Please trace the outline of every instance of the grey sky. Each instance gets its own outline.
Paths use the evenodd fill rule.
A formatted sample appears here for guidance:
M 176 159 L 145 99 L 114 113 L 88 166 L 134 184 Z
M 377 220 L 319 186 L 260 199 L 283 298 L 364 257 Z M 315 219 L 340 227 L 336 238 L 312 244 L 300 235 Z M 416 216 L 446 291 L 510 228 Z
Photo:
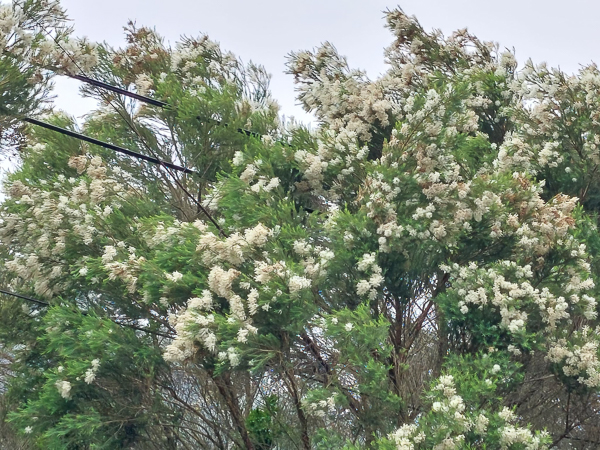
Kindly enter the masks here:
M 537 62 L 545 61 L 571 72 L 592 61 L 600 62 L 600 0 L 506 0 L 499 2 L 484 0 L 405 0 L 400 2 L 379 0 L 307 0 L 301 1 L 267 0 L 61 0 L 75 24 L 77 34 L 117 46 L 123 43 L 122 27 L 131 18 L 141 25 L 152 26 L 172 44 L 183 34 L 196 35 L 203 32 L 246 61 L 251 60 L 263 64 L 272 75 L 272 92 L 280 105 L 282 114 L 294 116 L 304 122 L 312 120 L 295 102 L 292 77 L 284 74 L 286 56 L 290 51 L 310 49 L 325 41 L 330 41 L 347 57 L 351 66 L 364 69 L 372 79 L 384 71 L 383 50 L 391 41 L 391 34 L 384 28 L 383 11 L 399 4 L 408 14 L 415 15 L 426 29 L 440 28 L 446 35 L 456 29 L 466 27 L 482 39 L 495 41 L 506 47 L 515 47 L 518 61 L 522 62 L 530 57 Z M 94 103 L 81 100 L 77 93 L 78 82 L 62 78 L 57 81 L 56 102 L 61 109 L 77 117 L 90 110 Z M 8 168 L 8 161 L 0 161 L 0 174 Z
M 329 40 L 347 57 L 351 66 L 363 69 L 373 78 L 384 71 L 383 48 L 391 42 L 391 35 L 384 27 L 383 10 L 395 7 L 396 3 L 380 0 L 307 0 L 303 1 L 247 0 L 102 0 L 61 0 L 75 24 L 77 34 L 115 45 L 123 44 L 122 27 L 129 18 L 141 25 L 152 26 L 172 44 L 181 34 L 196 35 L 203 32 L 245 61 L 251 60 L 263 64 L 273 76 L 272 89 L 274 96 L 282 107 L 283 114 L 296 116 L 299 120 L 311 120 L 295 103 L 292 77 L 284 74 L 286 54 L 294 50 L 309 49 Z M 446 35 L 458 28 L 465 27 L 482 39 L 496 41 L 506 47 L 515 47 L 518 61 L 522 62 L 531 56 L 537 62 L 545 61 L 568 71 L 575 71 L 581 63 L 600 61 L 600 28 L 598 24 L 600 1 L 572 0 L 568 2 L 553 0 L 507 0 L 500 2 L 481 0 L 407 0 L 400 3 L 405 12 L 418 18 L 425 29 L 440 28 Z M 75 100 L 76 83 L 61 81 L 58 86 L 59 105 L 70 113 L 78 115 L 86 111 L 90 104 Z

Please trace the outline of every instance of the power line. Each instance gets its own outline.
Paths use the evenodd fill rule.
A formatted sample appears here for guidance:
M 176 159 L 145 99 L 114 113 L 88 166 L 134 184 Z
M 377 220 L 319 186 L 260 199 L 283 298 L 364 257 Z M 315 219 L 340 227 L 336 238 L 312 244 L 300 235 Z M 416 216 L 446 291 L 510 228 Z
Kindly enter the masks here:
M 168 108 L 175 109 L 167 103 L 154 99 L 150 97 L 138 94 L 119 87 L 114 86 L 104 82 L 82 75 L 75 75 L 67 73 L 64 73 L 64 75 L 91 85 L 129 97 L 137 100 L 146 103 L 163 108 Z M 229 124 L 216 119 L 208 118 L 204 118 L 200 116 L 196 116 L 196 119 L 202 122 L 207 122 L 209 121 L 221 126 L 227 127 L 231 126 Z M 239 133 L 250 137 L 261 138 L 262 134 L 242 128 L 238 128 L 235 130 Z
M 0 293 L 18 298 L 34 303 L 38 304 L 42 306 L 49 306 L 49 303 L 39 300 L 26 296 L 2 289 L 0 289 Z
M 59 75 L 63 75 L 94 86 L 103 89 L 125 96 L 129 97 L 148 104 L 162 108 L 168 108 L 175 111 L 175 108 L 165 102 L 118 87 L 83 75 L 79 75 L 60 70 L 56 67 L 42 65 L 31 62 L 30 64 L 55 73 Z M 262 134 L 243 128 L 236 128 L 237 132 L 244 135 L 257 138 L 262 138 Z M 229 127 L 230 125 L 217 119 L 195 116 L 201 122 L 212 122 L 220 126 Z M 7 56 L 17 59 L 16 55 L 6 52 Z M 276 141 L 287 146 L 289 144 L 280 141 Z
M 97 87 L 117 93 L 156 106 L 163 108 L 169 106 L 167 103 L 139 94 L 129 91 L 125 89 L 114 86 L 104 82 L 97 80 L 81 75 L 76 75 L 68 73 L 63 73 L 67 76 L 71 78 L 76 79 L 85 83 L 93 85 Z
M 21 120 L 71 137 L 118 152 L 159 165 L 163 165 L 175 170 L 187 173 L 199 175 L 198 172 L 167 162 L 129 150 L 82 134 L 74 131 L 62 128 L 36 119 L 24 117 Z
M 160 162 L 160 166 L 164 168 L 168 175 L 170 175 L 175 183 L 193 203 L 197 206 L 198 212 L 202 212 L 217 229 L 222 236 L 226 237 L 228 236 L 223 229 L 196 197 L 189 192 L 189 191 L 181 182 L 164 162 L 156 158 Z M 102 98 L 117 112 L 126 123 L 129 128 L 135 133 L 141 143 L 152 155 L 156 157 L 156 153 L 146 141 L 137 128 L 132 120 L 116 107 L 108 96 L 105 96 L 101 93 Z M 61 50 L 65 56 L 67 56 L 79 70 L 83 77 L 85 72 L 69 52 L 65 49 L 57 38 L 47 31 L 43 24 L 33 19 L 40 27 L 55 43 Z

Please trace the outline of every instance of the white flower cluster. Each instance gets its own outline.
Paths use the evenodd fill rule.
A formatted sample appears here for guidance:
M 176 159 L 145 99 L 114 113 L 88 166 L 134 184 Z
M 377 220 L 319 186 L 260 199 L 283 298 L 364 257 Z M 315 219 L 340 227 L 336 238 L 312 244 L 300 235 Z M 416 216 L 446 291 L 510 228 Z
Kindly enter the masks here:
M 323 192 L 322 182 L 323 184 L 323 172 L 328 166 L 328 162 L 322 160 L 320 156 L 304 150 L 298 150 L 295 154 L 295 158 L 298 162 L 303 170 L 303 176 L 308 184 L 306 187 L 299 183 L 295 186 L 301 190 L 313 189 L 317 192 Z
M 136 89 L 138 94 L 143 95 L 147 95 L 153 87 L 153 81 L 147 74 L 141 73 L 136 76 L 135 83 Z
M 213 310 L 213 294 L 228 301 L 230 315 L 227 323 L 238 324 L 237 341 L 242 344 L 247 343 L 249 336 L 257 333 L 258 329 L 252 325 L 250 317 L 256 314 L 259 308 L 260 291 L 246 282 L 240 282 L 238 287 L 249 290 L 246 300 L 234 290 L 234 283 L 242 273 L 235 268 L 224 268 L 221 262 L 237 267 L 246 262 L 249 253 L 263 247 L 274 232 L 260 223 L 254 227 L 246 229 L 244 233 L 236 232 L 225 238 L 217 237 L 214 233 L 207 231 L 207 227 L 202 223 L 194 224 L 177 224 L 173 227 L 169 227 L 166 235 L 158 240 L 165 243 L 169 238 L 177 239 L 180 230 L 192 227 L 201 232 L 196 250 L 201 253 L 203 263 L 207 266 L 208 274 L 207 278 L 209 290 L 204 290 L 202 296 L 191 298 L 188 302 L 187 308 L 169 316 L 169 321 L 175 328 L 177 336 L 165 349 L 164 358 L 169 361 L 182 361 L 194 354 L 200 345 L 212 352 L 217 352 L 217 336 L 215 326 L 215 314 L 208 312 Z M 256 274 L 256 282 L 267 283 L 273 275 L 285 276 L 289 274 L 284 265 L 278 268 L 260 261 L 253 261 Z M 239 365 L 240 355 L 234 349 L 224 353 L 232 366 Z M 307 286 L 304 280 L 290 277 L 290 292 Z M 174 283 L 181 280 L 183 276 L 178 271 L 165 276 Z M 268 311 L 268 303 L 264 303 L 261 308 Z
M 284 278 L 289 272 L 286 266 L 285 261 L 279 261 L 274 263 L 270 262 L 262 261 L 257 261 L 254 268 L 254 279 L 257 283 L 265 285 L 275 277 L 280 278 Z
M 213 301 L 211 293 L 209 290 L 202 290 L 202 297 L 197 297 L 191 298 L 188 302 L 188 308 L 198 310 L 209 311 L 213 309 Z
M 600 387 L 600 362 L 598 350 L 600 346 L 599 338 L 600 334 L 600 327 L 593 330 L 586 326 L 579 332 L 575 331 L 572 339 L 580 341 L 582 343 L 570 343 L 565 339 L 559 339 L 551 343 L 547 356 L 548 360 L 554 363 L 562 365 L 563 373 L 568 376 L 577 377 L 578 382 L 590 388 L 596 388 Z
M 60 45 L 55 43 L 54 49 L 46 59 L 54 62 L 55 66 L 70 74 L 89 73 L 98 63 L 98 57 L 96 45 L 84 39 L 68 39 L 60 42 Z M 51 45 L 54 41 L 47 43 Z
M 221 239 L 211 232 L 206 232 L 200 237 L 197 251 L 202 252 L 203 261 L 207 265 L 222 261 L 226 262 L 235 266 L 242 264 L 246 259 L 247 252 L 263 247 L 274 232 L 260 223 L 254 227 L 245 230 L 244 234 L 236 232 L 224 239 Z
M 547 142 L 544 146 L 542 150 L 538 154 L 538 163 L 541 167 L 546 166 L 552 167 L 556 167 L 563 162 L 563 158 L 560 153 L 557 149 L 561 146 L 559 142 Z
M 225 270 L 220 266 L 213 266 L 208 276 L 208 283 L 211 291 L 224 298 L 230 299 L 235 295 L 232 289 L 232 283 L 240 274 L 240 272 L 234 269 Z
M 428 447 L 437 450 L 448 450 L 461 448 L 466 438 L 465 434 L 472 430 L 485 442 L 490 434 L 489 429 L 490 419 L 494 414 L 483 411 L 467 417 L 471 409 L 465 405 L 461 396 L 457 395 L 454 379 L 451 375 L 443 375 L 433 389 L 433 394 L 438 400 L 432 403 L 432 412 L 440 418 L 432 423 L 431 427 L 412 424 L 405 424 L 387 437 L 397 445 L 397 450 L 413 450 L 426 441 L 427 437 L 438 437 L 436 442 L 427 442 Z M 541 450 L 549 448 L 545 443 L 548 435 L 544 432 L 534 435 L 529 429 L 515 426 L 516 417 L 510 409 L 505 407 L 495 415 L 504 422 L 499 429 L 501 449 L 506 449 L 515 444 L 522 444 L 526 450 Z
M 212 329 L 214 322 L 214 314 L 203 312 L 208 304 L 212 305 L 212 300 L 209 292 L 205 291 L 202 298 L 193 298 L 188 301 L 188 307 L 184 310 L 169 316 L 169 322 L 175 329 L 177 335 L 173 341 L 164 348 L 163 357 L 166 361 L 173 362 L 181 362 L 193 356 L 197 350 L 196 343 L 201 343 L 205 348 L 212 352 L 216 352 L 217 338 Z
M 592 297 L 581 293 L 594 287 L 593 281 L 589 278 L 583 283 L 577 274 L 573 274 L 568 285 L 564 288 L 566 293 L 573 292 L 570 296 L 566 297 L 554 294 L 549 287 L 534 288 L 530 281 L 533 275 L 530 265 L 520 266 L 513 261 L 505 260 L 494 266 L 487 269 L 480 269 L 476 263 L 472 262 L 466 267 L 455 264 L 451 266 L 441 265 L 441 269 L 453 276 L 453 288 L 460 298 L 458 305 L 463 314 L 467 314 L 470 304 L 480 308 L 490 307 L 499 311 L 502 319 L 500 326 L 514 333 L 524 330 L 526 326 L 528 315 L 524 309 L 533 306 L 537 307 L 543 320 L 547 325 L 546 331 L 550 332 L 556 329 L 559 322 L 570 319 L 575 305 L 583 308 L 584 315 L 588 318 L 595 318 L 596 300 Z
M 189 226 L 193 226 L 201 231 L 205 231 L 207 227 L 202 221 L 198 220 L 191 224 L 186 224 L 179 221 L 175 220 L 172 226 L 165 227 L 164 223 L 159 222 L 151 232 L 145 233 L 145 238 L 148 245 L 152 248 L 156 247 L 167 242 L 181 231 L 182 227 Z
M 59 392 L 61 396 L 62 397 L 66 399 L 70 399 L 71 395 L 71 387 L 72 389 L 71 383 L 65 380 L 58 380 L 55 384 L 55 385 Z
M 450 416 L 455 424 L 460 426 L 465 430 L 469 430 L 472 425 L 464 415 L 465 407 L 462 397 L 457 394 L 452 375 L 444 375 L 439 378 L 439 382 L 434 388 L 435 391 L 440 391 L 443 395 L 440 401 L 433 402 L 432 409 L 435 412 L 441 412 Z M 454 438 L 453 441 L 460 442 L 464 439 L 464 436 L 460 435 Z
M 312 284 L 311 280 L 305 277 L 297 275 L 292 275 L 288 281 L 288 286 L 290 294 L 294 294 L 301 290 L 310 288 Z
M 262 191 L 265 192 L 270 192 L 275 189 L 280 185 L 280 180 L 277 176 L 269 179 L 261 176 L 255 184 L 250 186 L 251 191 L 258 193 Z
M 418 431 L 417 425 L 411 424 L 405 424 L 398 428 L 395 432 L 388 435 L 389 439 L 393 441 L 397 445 L 397 450 L 415 450 L 415 444 L 419 444 L 425 440 L 425 435 L 422 431 Z
M 166 273 L 165 276 L 167 279 L 168 280 L 173 283 L 176 283 L 182 280 L 184 275 L 177 271 L 172 272 L 174 273 Z
M 95 380 L 97 371 L 98 371 L 100 364 L 100 360 L 98 359 L 94 359 L 91 363 L 91 368 L 87 369 L 84 380 L 87 384 L 90 384 Z
M 42 67 L 54 67 L 69 73 L 89 72 L 98 62 L 96 46 L 84 39 L 75 39 L 63 35 L 58 42 L 51 38 L 46 36 L 45 26 L 58 26 L 66 21 L 66 17 L 58 2 L 51 1 L 49 2 L 39 2 L 35 6 L 36 11 L 32 11 L 34 5 L 29 4 L 28 15 L 18 3 L 0 5 L 0 54 L 7 53 L 21 58 L 26 61 Z
M 374 252 L 369 254 L 364 254 L 362 258 L 357 265 L 358 270 L 362 272 L 371 272 L 371 276 L 367 279 L 360 280 L 357 284 L 356 292 L 360 296 L 367 294 L 370 299 L 374 299 L 377 295 L 377 289 L 382 285 L 384 280 L 381 267 L 376 262 L 377 255 Z
M 124 253 L 126 245 L 123 241 L 119 241 L 116 246 L 105 246 L 104 252 L 101 258 L 103 268 L 108 272 L 108 279 L 111 280 L 119 279 L 125 283 L 129 292 L 132 293 L 137 290 L 138 273 L 142 264 L 147 260 L 142 256 L 136 257 L 136 250 L 133 246 L 128 248 L 127 258 L 120 261 L 113 261 L 118 255 L 120 250 Z M 177 271 L 173 274 L 166 274 L 167 279 L 175 282 Z M 87 272 L 87 269 L 83 271 L 84 276 Z
M 318 278 L 326 275 L 326 269 L 329 261 L 333 259 L 335 255 L 332 251 L 319 245 L 313 246 L 302 239 L 294 241 L 293 246 L 294 252 L 301 257 L 300 264 L 303 266 L 305 275 L 314 280 Z
M 228 360 L 229 364 L 233 367 L 239 366 L 240 362 L 240 356 L 236 349 L 233 347 L 229 347 L 226 352 L 219 352 L 218 356 L 219 360 L 223 361 Z
M 79 241 L 88 246 L 103 236 L 101 224 L 111 212 L 121 206 L 115 194 L 121 194 L 125 187 L 113 175 L 108 173 L 100 158 L 95 157 L 88 160 L 85 156 L 70 159 L 70 165 L 87 172 L 92 181 L 81 178 L 66 178 L 63 174 L 58 175 L 51 191 L 45 186 L 46 182 L 41 182 L 39 187 L 16 180 L 9 187 L 8 194 L 16 202 L 28 205 L 27 211 L 19 214 L 0 212 L 0 239 L 9 236 L 22 244 L 20 254 L 4 265 L 8 271 L 34 284 L 36 295 L 50 297 L 66 288 L 72 281 L 65 276 L 72 270 L 63 264 L 63 257 L 68 243 L 75 244 Z M 121 268 L 106 268 L 112 273 L 121 271 Z M 111 259 L 110 249 L 103 261 Z M 85 267 L 85 263 L 82 258 L 81 265 Z
M 368 217 L 375 219 L 380 226 L 377 233 L 381 235 L 378 241 L 382 251 L 389 252 L 388 239 L 391 237 L 400 237 L 404 228 L 397 224 L 397 205 L 394 201 L 401 192 L 400 181 L 396 176 L 390 183 L 386 178 L 382 172 L 375 172 L 367 177 L 364 191 L 365 195 L 364 199 Z
M 171 71 L 175 72 L 179 72 L 187 78 L 194 79 L 195 69 L 203 62 L 208 62 L 209 75 L 206 81 L 222 79 L 231 80 L 233 75 L 239 68 L 239 64 L 235 57 L 230 52 L 224 53 L 218 43 L 209 39 L 208 36 L 203 36 L 198 39 L 190 39 L 182 43 L 178 43 L 176 49 L 171 55 Z
M 516 444 L 522 444 L 526 450 L 539 450 L 546 449 L 549 447 L 544 442 L 548 436 L 548 435 L 544 430 L 536 436 L 529 429 L 517 426 L 511 423 L 516 421 L 516 417 L 512 411 L 505 406 L 502 411 L 497 414 L 505 423 L 500 429 L 500 444 L 502 445 L 501 449 L 507 449 Z
M 595 123 L 586 130 L 584 139 L 578 149 L 577 159 L 581 161 L 591 161 L 595 164 L 600 163 L 600 134 L 596 132 L 598 120 L 597 113 L 598 108 L 597 99 L 600 93 L 600 74 L 595 64 L 582 68 L 577 76 L 567 76 L 558 69 L 549 69 L 543 63 L 536 67 L 529 60 L 510 87 L 516 94 L 522 96 L 532 107 L 523 109 L 528 118 L 522 126 L 523 140 L 531 137 L 547 141 L 542 145 L 533 145 L 530 151 L 535 154 L 533 159 L 539 168 L 549 167 L 554 168 L 569 160 L 568 150 L 561 146 L 558 137 L 569 133 L 567 128 L 573 125 L 573 117 L 588 117 Z M 568 104 L 569 114 L 555 114 Z M 564 168 L 568 174 L 570 168 Z
M 263 167 L 263 161 L 259 159 L 247 165 L 244 171 L 240 175 L 240 180 L 249 185 L 249 190 L 256 193 L 263 192 L 270 192 L 280 186 L 280 179 L 277 177 L 270 177 L 263 175 L 259 175 L 255 184 L 251 184 L 254 180 L 259 172 L 262 165 Z M 234 165 L 238 162 L 240 166 L 244 158 L 242 153 L 238 152 L 234 158 Z
M 510 133 L 500 147 L 496 159 L 493 163 L 495 167 L 504 172 L 509 172 L 516 170 L 532 173 L 532 162 L 534 159 L 534 154 L 530 146 L 522 139 L 518 136 Z
M 332 395 L 326 399 L 313 402 L 304 402 L 304 409 L 310 414 L 320 418 L 324 417 L 329 413 L 334 413 L 336 410 L 335 400 L 335 396 Z
M 305 52 L 293 54 L 290 66 L 291 71 L 299 82 L 299 99 L 307 111 L 314 111 L 318 119 L 327 122 L 333 131 L 338 132 L 343 129 L 355 132 L 358 137 L 365 140 L 370 138 L 373 125 L 378 124 L 386 127 L 389 123 L 390 114 L 394 106 L 392 101 L 385 97 L 386 79 L 373 83 L 368 81 L 361 71 L 349 71 L 345 59 L 339 56 L 331 44 L 325 43 L 315 53 Z

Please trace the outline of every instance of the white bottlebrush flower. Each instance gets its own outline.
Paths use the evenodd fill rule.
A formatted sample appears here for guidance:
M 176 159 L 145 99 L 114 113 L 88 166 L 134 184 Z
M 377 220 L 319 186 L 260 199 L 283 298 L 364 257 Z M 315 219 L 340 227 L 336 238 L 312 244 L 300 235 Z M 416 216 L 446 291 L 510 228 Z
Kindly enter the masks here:
M 166 278 L 170 281 L 175 283 L 179 281 L 183 278 L 183 274 L 177 271 L 176 271 L 171 274 L 165 274 Z
M 484 434 L 486 431 L 487 427 L 489 423 L 489 419 L 483 414 L 479 414 L 479 415 L 475 421 L 474 426 L 476 431 L 480 434 Z
M 245 239 L 250 246 L 260 247 L 267 243 L 268 237 L 272 235 L 272 231 L 270 230 L 261 223 L 260 223 L 253 228 L 246 230 L 244 235 Z
M 247 302 L 248 304 L 248 310 L 250 315 L 252 316 L 257 313 L 258 307 L 259 290 L 252 288 L 248 296 Z
M 207 311 L 212 309 L 213 305 L 212 295 L 209 290 L 203 290 L 201 297 L 195 297 L 188 300 L 188 308 L 193 309 L 198 309 Z
M 240 151 L 236 151 L 233 158 L 232 163 L 235 166 L 240 166 L 243 164 L 244 160 L 244 156 L 242 152 Z
M 106 264 L 112 261 L 117 254 L 117 249 L 113 246 L 105 246 L 104 252 L 101 259 L 104 264 Z
M 142 95 L 146 95 L 153 86 L 153 81 L 147 74 L 141 73 L 136 77 L 135 83 L 138 94 Z
M 234 347 L 229 347 L 227 351 L 227 357 L 231 366 L 234 367 L 238 366 L 240 362 L 240 356 L 237 352 Z
M 363 272 L 368 270 L 371 266 L 375 264 L 376 260 L 376 255 L 375 253 L 372 253 L 368 254 L 364 254 L 362 258 L 357 265 L 358 270 Z
M 360 297 L 361 296 L 365 294 L 369 291 L 371 286 L 370 285 L 369 281 L 365 280 L 362 280 L 358 282 L 357 287 L 357 293 Z
M 87 369 L 84 380 L 87 384 L 90 384 L 95 380 L 97 371 L 98 371 L 100 364 L 100 360 L 98 359 L 94 359 L 91 363 L 91 368 Z
M 299 255 L 308 255 L 313 247 L 307 243 L 304 239 L 300 239 L 302 240 L 298 240 L 294 241 L 293 246 L 294 252 L 298 254 Z
M 248 329 L 242 328 L 241 328 L 238 330 L 237 337 L 238 342 L 242 343 L 246 343 L 248 339 L 247 338 L 247 337 L 249 333 Z
M 218 295 L 225 298 L 229 298 L 233 295 L 232 288 L 233 280 L 237 278 L 240 273 L 236 270 L 230 269 L 226 271 L 220 266 L 214 266 L 211 270 L 208 277 L 208 283 L 211 290 Z
M 295 275 L 290 277 L 288 284 L 289 290 L 292 294 L 297 292 L 301 290 L 310 288 L 311 284 L 311 280 L 300 276 Z
M 84 380 L 87 384 L 91 384 L 95 379 L 96 378 L 96 374 L 94 370 L 90 368 L 86 372 Z
M 280 179 L 277 177 L 273 177 L 275 178 L 270 179 L 268 183 L 263 187 L 264 191 L 269 192 L 272 190 L 277 188 L 280 184 Z
M 503 407 L 502 412 L 501 410 L 498 414 L 500 418 L 507 422 L 511 422 L 515 420 L 516 418 L 515 413 L 514 415 L 513 411 L 506 407 Z
M 71 384 L 70 382 L 63 380 L 58 380 L 55 384 L 60 394 L 63 398 L 68 399 L 70 398 Z

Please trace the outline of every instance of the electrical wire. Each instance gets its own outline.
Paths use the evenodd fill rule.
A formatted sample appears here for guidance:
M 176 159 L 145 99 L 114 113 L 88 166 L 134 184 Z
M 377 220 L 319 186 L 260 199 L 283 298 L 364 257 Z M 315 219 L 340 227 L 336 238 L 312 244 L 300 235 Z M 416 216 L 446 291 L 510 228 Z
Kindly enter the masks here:
M 76 75 L 65 72 L 64 75 L 71 78 L 76 79 L 85 83 L 135 99 L 142 102 L 163 108 L 175 109 L 167 103 L 154 99 L 150 97 L 138 94 L 109 84 L 83 75 Z M 242 128 L 238 128 L 235 130 L 239 133 L 250 137 L 261 138 L 262 134 Z M 204 118 L 200 116 L 196 116 L 196 119 L 202 122 L 212 122 L 220 126 L 229 127 L 229 124 L 216 119 L 212 119 Z
M 122 112 L 114 105 L 110 98 L 100 91 L 100 95 L 117 113 L 125 121 L 127 125 L 135 134 L 141 143 L 153 156 L 156 160 L 160 161 L 159 166 L 164 168 L 165 170 L 176 184 L 192 202 L 196 204 L 198 211 L 202 212 L 217 229 L 222 236 L 227 237 L 226 233 L 218 223 L 201 203 L 198 199 L 196 199 L 174 174 L 168 166 L 167 167 L 163 161 L 162 162 L 156 153 L 147 143 L 133 122 L 129 120 L 129 117 L 124 116 Z M 55 43 L 61 50 L 65 56 L 69 58 L 81 73 L 85 75 L 85 71 L 80 67 L 78 63 L 73 57 L 51 33 L 47 31 L 44 25 L 33 19 L 40 27 Z
M 35 119 L 26 117 L 20 119 L 21 120 L 71 137 L 118 152 L 159 165 L 163 165 L 175 170 L 187 173 L 199 175 L 198 172 L 167 162 L 145 155 L 108 143 L 99 140 L 88 136 Z
M 49 303 L 16 293 L 2 289 L 0 289 L 0 293 L 18 298 L 43 306 L 49 306 Z

